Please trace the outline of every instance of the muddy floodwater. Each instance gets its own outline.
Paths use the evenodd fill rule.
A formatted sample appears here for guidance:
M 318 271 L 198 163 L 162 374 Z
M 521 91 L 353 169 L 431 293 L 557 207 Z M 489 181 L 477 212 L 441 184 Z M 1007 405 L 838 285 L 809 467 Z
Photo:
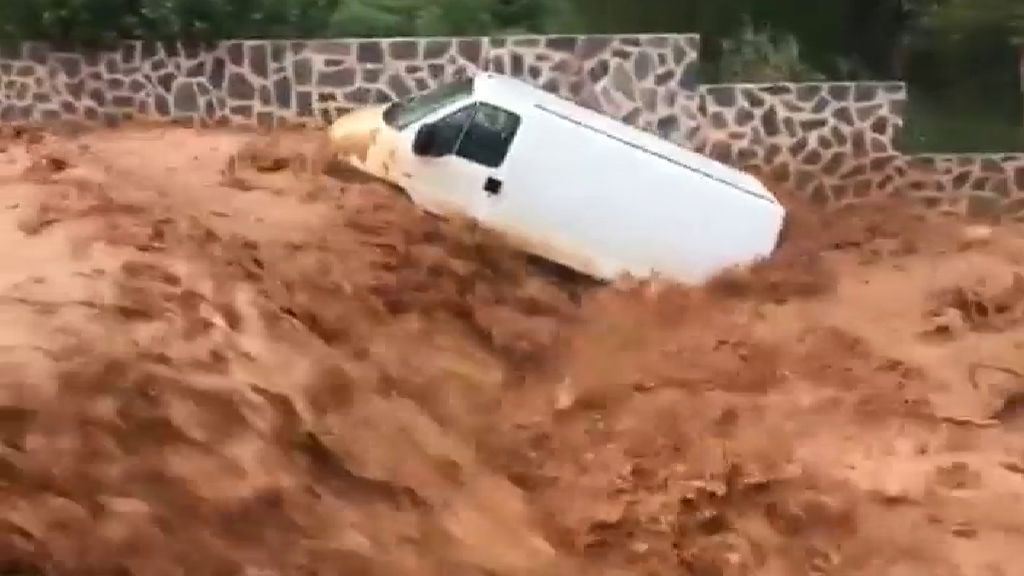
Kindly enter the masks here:
M 472 226 L 424 215 L 398 191 L 332 166 L 317 132 L 284 132 L 270 138 L 240 131 L 140 127 L 81 133 L 6 130 L 0 144 L 0 574 L 27 576 L 292 576 L 543 576 L 580 575 L 783 576 L 1019 576 L 1024 535 L 1024 232 L 1013 226 L 992 229 L 926 218 L 891 203 L 824 215 L 795 203 L 778 255 L 748 271 L 726 274 L 699 290 L 643 283 L 604 286 L 526 257 Z

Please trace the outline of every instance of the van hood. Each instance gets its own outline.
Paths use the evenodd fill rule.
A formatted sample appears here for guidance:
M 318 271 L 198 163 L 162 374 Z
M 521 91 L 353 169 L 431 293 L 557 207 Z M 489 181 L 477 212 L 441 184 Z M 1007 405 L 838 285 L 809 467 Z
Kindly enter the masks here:
M 341 116 L 329 127 L 328 134 L 332 151 L 338 159 L 361 171 L 394 184 L 398 184 L 392 176 L 399 134 L 384 121 L 384 111 L 388 105 L 376 105 L 357 109 Z

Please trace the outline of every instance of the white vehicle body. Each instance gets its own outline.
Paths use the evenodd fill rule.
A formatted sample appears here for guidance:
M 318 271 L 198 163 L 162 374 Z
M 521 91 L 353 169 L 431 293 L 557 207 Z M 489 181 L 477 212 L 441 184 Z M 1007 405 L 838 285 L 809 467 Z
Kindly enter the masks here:
M 482 73 L 472 78 L 449 83 L 408 100 L 356 110 L 338 119 L 330 128 L 330 139 L 338 157 L 359 169 L 403 188 L 417 205 L 434 214 L 461 214 L 508 238 L 512 245 L 600 279 L 662 277 L 685 283 L 700 283 L 726 268 L 750 264 L 771 254 L 778 242 L 786 210 L 757 178 L 512 78 Z

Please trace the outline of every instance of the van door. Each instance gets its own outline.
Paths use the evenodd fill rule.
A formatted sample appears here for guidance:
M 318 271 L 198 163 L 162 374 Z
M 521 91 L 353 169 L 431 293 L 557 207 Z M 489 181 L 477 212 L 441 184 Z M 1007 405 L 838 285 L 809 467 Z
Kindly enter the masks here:
M 645 191 L 624 189 L 620 184 L 644 176 L 635 172 L 643 167 L 627 148 L 614 154 L 609 153 L 607 140 L 582 129 L 575 124 L 529 110 L 525 117 L 526 126 L 520 129 L 505 166 L 510 181 L 503 193 L 486 198 L 482 219 L 488 227 L 500 232 L 520 248 L 586 274 L 600 278 L 613 278 L 621 267 L 618 251 L 624 236 L 635 232 L 628 223 L 637 212 L 657 208 L 643 205 Z
M 487 103 L 475 102 L 461 107 L 433 122 L 438 131 L 438 139 L 450 153 L 436 158 L 421 158 L 411 154 L 407 164 L 407 190 L 417 204 L 434 213 L 459 213 L 478 220 L 482 218 L 488 195 L 499 194 L 503 185 L 503 164 L 520 124 L 518 115 Z M 411 151 L 411 140 L 402 148 Z

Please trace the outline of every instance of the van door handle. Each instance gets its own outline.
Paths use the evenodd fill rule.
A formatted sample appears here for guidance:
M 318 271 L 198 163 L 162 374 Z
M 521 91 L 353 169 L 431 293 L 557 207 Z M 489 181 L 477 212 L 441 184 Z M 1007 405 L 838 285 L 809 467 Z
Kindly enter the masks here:
M 488 177 L 485 182 L 483 187 L 486 192 L 490 195 L 497 195 L 501 193 L 502 181 L 496 178 L 492 177 Z

